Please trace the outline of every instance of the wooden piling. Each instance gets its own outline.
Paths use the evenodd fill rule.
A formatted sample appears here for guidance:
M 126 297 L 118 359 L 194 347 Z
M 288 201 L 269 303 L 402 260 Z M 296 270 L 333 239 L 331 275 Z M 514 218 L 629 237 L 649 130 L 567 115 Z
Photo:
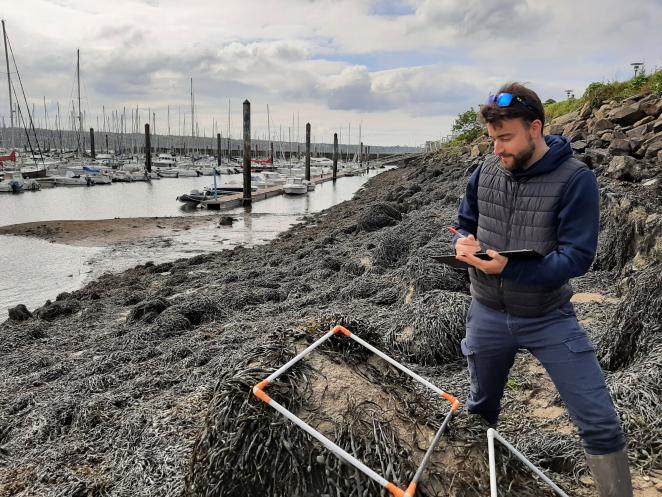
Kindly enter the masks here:
M 96 155 L 95 152 L 94 130 L 93 128 L 92 128 L 90 128 L 90 143 L 91 153 L 91 157 L 94 161 Z
M 338 134 L 334 132 L 333 156 L 333 180 L 335 181 L 337 178 L 337 174 L 338 152 Z
M 272 167 L 273 167 L 274 155 L 274 146 L 273 142 L 270 142 L 270 159 Z
M 242 204 L 245 206 L 250 206 L 252 202 L 251 189 L 251 136 L 250 113 L 250 102 L 246 99 L 243 103 L 243 180 L 243 195 Z
M 359 161 L 359 165 L 362 166 L 363 160 L 363 153 L 364 151 L 363 142 L 360 142 L 360 148 Z
M 217 133 L 217 163 L 219 167 L 221 166 L 222 156 L 221 141 L 221 137 L 220 133 Z
M 152 165 L 151 150 L 150 127 L 149 123 L 145 123 L 145 165 L 147 173 L 151 173 Z
M 310 123 L 306 123 L 306 133 L 305 166 L 305 179 L 310 181 L 310 164 L 311 142 L 311 127 Z
M 105 134 L 106 153 L 107 153 L 108 155 L 109 151 L 108 134 Z

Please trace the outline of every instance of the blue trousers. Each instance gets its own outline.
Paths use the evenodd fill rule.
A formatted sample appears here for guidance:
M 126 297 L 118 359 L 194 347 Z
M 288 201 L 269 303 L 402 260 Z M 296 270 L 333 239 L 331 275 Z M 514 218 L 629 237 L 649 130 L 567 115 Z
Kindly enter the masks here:
M 536 357 L 548 372 L 569 412 L 571 418 L 577 427 L 585 449 L 589 454 L 602 455 L 621 450 L 625 445 L 625 438 L 592 344 L 583 328 L 579 325 L 572 304 L 568 303 L 542 317 L 528 318 L 514 316 L 505 312 L 493 310 L 473 299 L 467 317 L 466 338 L 462 340 L 462 350 L 467 359 L 471 383 L 470 398 L 467 405 L 470 413 L 479 414 L 489 423 L 496 423 L 500 412 L 500 404 L 511 367 L 518 349 L 526 349 Z

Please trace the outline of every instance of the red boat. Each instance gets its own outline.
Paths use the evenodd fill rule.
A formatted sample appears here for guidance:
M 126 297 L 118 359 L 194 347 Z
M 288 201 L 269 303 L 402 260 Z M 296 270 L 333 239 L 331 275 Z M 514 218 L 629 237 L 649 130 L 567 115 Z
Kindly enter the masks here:
M 3 164 L 3 162 L 9 161 L 16 162 L 16 153 L 15 151 L 11 151 L 13 152 L 8 156 L 0 156 L 0 168 Z

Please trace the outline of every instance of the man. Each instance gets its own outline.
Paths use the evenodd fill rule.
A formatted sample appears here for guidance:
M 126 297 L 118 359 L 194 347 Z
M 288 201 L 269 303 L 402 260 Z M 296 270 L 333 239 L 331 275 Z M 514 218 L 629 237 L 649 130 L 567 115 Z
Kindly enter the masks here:
M 464 236 L 455 238 L 456 258 L 469 264 L 472 301 L 467 318 L 467 334 L 461 345 L 470 371 L 471 387 L 468 411 L 480 415 L 487 424 L 496 424 L 505 385 L 518 348 L 528 350 L 541 362 L 555 384 L 582 439 L 588 463 L 601 497 L 629 497 L 632 491 L 624 436 L 592 344 L 577 320 L 570 300 L 572 293 L 568 280 L 583 274 L 589 269 L 596 252 L 599 223 L 599 195 L 595 176 L 583 163 L 573 158 L 569 140 L 560 136 L 543 136 L 544 110 L 537 94 L 519 83 L 506 84 L 481 107 L 480 114 L 494 143 L 494 151 L 471 176 L 458 215 L 458 229 Z M 533 249 L 544 257 L 535 260 L 509 259 L 497 252 L 516 249 Z M 472 254 L 485 249 L 492 260 L 483 260 Z

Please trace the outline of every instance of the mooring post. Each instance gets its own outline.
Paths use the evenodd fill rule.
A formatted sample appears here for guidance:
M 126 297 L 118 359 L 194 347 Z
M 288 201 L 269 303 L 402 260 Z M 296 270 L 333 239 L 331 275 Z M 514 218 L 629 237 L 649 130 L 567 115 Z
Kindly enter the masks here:
M 310 160 L 311 144 L 310 139 L 311 131 L 311 127 L 310 123 L 306 123 L 306 148 L 305 152 L 306 156 L 305 157 L 305 179 L 310 181 Z
M 149 123 L 145 123 L 145 165 L 147 173 L 151 173 L 152 164 L 151 153 L 150 127 Z
M 108 134 L 105 134 L 106 153 L 107 153 L 108 155 L 109 151 Z
M 337 173 L 338 153 L 338 134 L 334 132 L 333 156 L 333 180 L 335 181 L 337 177 Z
M 246 99 L 243 103 L 243 180 L 243 199 L 242 204 L 245 206 L 250 206 L 252 202 L 251 189 L 251 136 L 250 113 L 250 102 Z
M 270 161 L 273 168 L 274 152 L 274 146 L 273 142 L 270 142 Z
M 363 159 L 363 142 L 360 142 L 360 146 L 359 163 L 360 167 L 362 167 Z
M 217 163 L 219 167 L 221 166 L 222 156 L 221 141 L 221 137 L 220 133 L 217 133 Z
M 94 133 L 94 129 L 92 128 L 90 128 L 90 141 L 91 153 L 91 157 L 94 161 L 95 157 L 95 150 Z

